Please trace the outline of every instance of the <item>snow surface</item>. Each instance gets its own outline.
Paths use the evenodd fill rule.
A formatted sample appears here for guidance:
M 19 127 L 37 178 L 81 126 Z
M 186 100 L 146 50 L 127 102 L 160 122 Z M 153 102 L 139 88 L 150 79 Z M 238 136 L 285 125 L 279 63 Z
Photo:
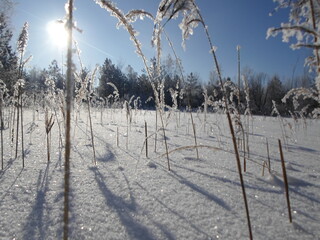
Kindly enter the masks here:
M 77 124 L 73 121 L 72 137 L 73 141 L 71 165 L 71 184 L 70 239 L 249 239 L 244 203 L 235 158 L 225 114 L 207 114 L 207 125 L 203 124 L 204 115 L 194 113 L 193 117 L 196 125 L 198 145 L 209 146 L 199 148 L 199 160 L 194 148 L 186 148 L 171 152 L 169 156 L 172 171 L 167 171 L 167 162 L 162 131 L 157 134 L 157 148 L 155 153 L 155 111 L 133 111 L 132 123 L 127 132 L 126 111 L 106 109 L 101 117 L 99 109 L 93 112 L 93 123 L 97 161 L 97 167 L 93 163 L 93 156 L 87 112 L 82 109 L 77 119 Z M 310 120 L 294 122 L 291 118 L 284 121 L 288 144 L 283 143 L 284 157 L 286 162 L 293 221 L 289 223 L 287 205 L 284 191 L 281 165 L 278 146 L 278 138 L 283 140 L 279 120 L 275 118 L 252 117 L 249 139 L 250 156 L 244 176 L 254 239 L 320 239 L 320 133 L 319 120 Z M 24 122 L 25 168 L 23 169 L 19 150 L 18 159 L 14 159 L 15 147 L 10 146 L 9 129 L 4 130 L 4 169 L 0 173 L 0 239 L 63 239 L 63 204 L 64 162 L 63 151 L 59 145 L 59 133 L 57 121 L 53 126 L 52 133 L 51 161 L 47 164 L 44 112 L 39 112 L 31 129 L 33 114 L 31 109 L 24 111 Z M 171 113 L 166 130 L 166 135 L 169 151 L 194 144 L 193 132 L 191 128 L 190 113 Z M 268 138 L 272 171 L 270 175 L 267 169 L 262 173 L 263 161 L 267 161 L 266 138 Z M 148 142 L 149 158 L 145 157 L 144 141 L 145 137 L 145 120 L 148 125 Z M 117 130 L 119 134 L 119 148 L 117 144 Z

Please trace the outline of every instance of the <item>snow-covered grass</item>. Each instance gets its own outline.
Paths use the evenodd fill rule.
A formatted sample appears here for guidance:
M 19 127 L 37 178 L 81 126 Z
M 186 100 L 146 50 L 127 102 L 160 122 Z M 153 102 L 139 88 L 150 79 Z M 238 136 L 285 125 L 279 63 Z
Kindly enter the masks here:
M 222 114 L 208 114 L 205 129 L 203 125 L 204 114 L 194 114 L 198 145 L 207 146 L 199 148 L 199 161 L 195 148 L 183 148 L 187 146 L 194 146 L 194 138 L 189 113 L 172 113 L 166 128 L 166 136 L 170 155 L 171 171 L 167 171 L 167 162 L 161 128 L 158 125 L 157 141 L 157 152 L 154 152 L 154 135 L 148 139 L 149 149 L 149 159 L 145 157 L 143 146 L 145 138 L 145 120 L 148 125 L 148 134 L 153 135 L 155 128 L 155 111 L 132 111 L 132 123 L 129 129 L 128 150 L 126 146 L 127 138 L 127 120 L 125 111 L 108 109 L 104 110 L 102 123 L 100 117 L 100 110 L 92 110 L 92 120 L 96 153 L 97 165 L 92 165 L 93 156 L 87 111 L 83 109 L 78 118 L 72 145 L 70 188 L 71 186 L 70 239 L 248 239 L 247 223 L 237 168 L 226 117 Z M 250 158 L 247 162 L 247 171 L 243 173 L 245 182 L 254 239 L 320 239 L 320 129 L 318 120 L 307 120 L 307 126 L 302 122 L 295 123 L 290 119 L 286 119 L 288 150 L 284 149 L 284 156 L 286 163 L 293 220 L 293 224 L 289 223 L 287 205 L 284 191 L 278 141 L 282 137 L 279 122 L 276 118 L 253 117 L 253 125 L 250 129 Z M 32 110 L 24 110 L 25 134 L 25 166 L 23 170 L 21 156 L 14 160 L 14 148 L 10 147 L 9 129 L 4 130 L 4 170 L 0 172 L 0 239 L 62 239 L 63 231 L 64 152 L 59 147 L 59 132 L 56 122 L 51 131 L 51 161 L 47 164 L 47 156 L 44 112 L 40 112 L 38 120 L 32 125 Z M 262 176 L 263 161 L 267 160 L 266 138 L 268 138 L 272 171 Z M 34 129 L 30 140 L 28 130 L 30 126 Z M 119 147 L 117 147 L 117 129 L 119 129 Z

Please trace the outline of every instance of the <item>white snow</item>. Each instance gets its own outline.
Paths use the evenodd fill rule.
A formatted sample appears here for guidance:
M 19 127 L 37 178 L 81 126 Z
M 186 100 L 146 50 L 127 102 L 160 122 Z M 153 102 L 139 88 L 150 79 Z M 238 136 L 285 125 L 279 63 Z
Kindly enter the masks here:
M 229 131 L 225 114 L 207 114 L 207 124 L 203 124 L 204 115 L 194 113 L 198 145 L 207 146 L 199 148 L 199 161 L 195 149 L 182 147 L 195 145 L 188 113 L 173 113 L 166 128 L 166 134 L 169 151 L 182 148 L 169 154 L 171 171 L 167 171 L 167 161 L 162 131 L 157 132 L 157 151 L 154 152 L 155 111 L 133 111 L 133 121 L 127 134 L 126 111 L 108 109 L 103 112 L 102 123 L 99 110 L 93 110 L 93 122 L 97 160 L 97 166 L 93 166 L 93 156 L 86 110 L 81 110 L 76 128 L 71 130 L 73 142 L 71 163 L 70 228 L 69 239 L 245 239 L 249 238 L 243 198 Z M 295 123 L 290 119 L 286 119 L 295 129 L 286 129 L 288 137 L 288 147 L 283 143 L 284 158 L 286 162 L 293 223 L 289 223 L 287 205 L 283 185 L 282 171 L 277 139 L 282 137 L 280 125 L 278 118 L 254 117 L 249 133 L 250 158 L 247 162 L 247 171 L 243 173 L 248 201 L 253 234 L 253 239 L 320 239 L 320 133 L 319 120 L 307 120 L 307 126 L 302 122 Z M 0 239 L 62 239 L 63 232 L 64 174 L 64 152 L 59 146 L 59 130 L 56 122 L 52 128 L 52 137 L 51 162 L 47 163 L 44 113 L 40 112 L 39 117 L 32 124 L 32 110 L 24 110 L 24 122 L 25 168 L 22 169 L 20 144 L 18 158 L 14 160 L 15 148 L 10 146 L 9 129 L 4 129 L 4 170 L 0 172 Z M 267 167 L 262 177 L 262 165 L 267 159 L 266 138 L 268 138 L 272 170 L 269 175 Z M 144 135 L 145 120 L 148 124 L 148 142 L 149 158 L 145 158 Z M 117 147 L 117 127 L 119 131 L 119 147 Z

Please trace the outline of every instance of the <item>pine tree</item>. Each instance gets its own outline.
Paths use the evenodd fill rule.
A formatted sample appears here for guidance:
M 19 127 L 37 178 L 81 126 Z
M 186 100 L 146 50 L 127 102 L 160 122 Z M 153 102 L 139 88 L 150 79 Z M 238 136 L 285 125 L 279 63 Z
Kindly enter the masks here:
M 62 70 L 59 68 L 58 63 L 56 60 L 53 60 L 49 66 L 48 69 L 48 74 L 54 81 L 57 88 L 62 89 L 64 88 L 64 79 L 62 74 Z
M 12 92 L 12 89 L 14 82 L 17 78 L 17 62 L 18 60 L 15 52 L 10 44 L 13 35 L 11 30 L 8 25 L 8 21 L 7 17 L 4 13 L 0 13 L 0 79 L 2 79 L 6 85 L 8 89 L 8 90 Z

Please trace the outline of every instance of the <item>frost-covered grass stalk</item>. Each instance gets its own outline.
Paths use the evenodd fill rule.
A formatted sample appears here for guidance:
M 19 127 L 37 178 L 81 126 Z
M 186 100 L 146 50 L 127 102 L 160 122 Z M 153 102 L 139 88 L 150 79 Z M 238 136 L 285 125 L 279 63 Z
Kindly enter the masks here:
M 66 87 L 66 92 L 67 90 L 66 99 L 66 126 L 65 131 L 66 129 L 65 138 L 65 161 L 64 184 L 64 215 L 63 220 L 64 218 L 63 236 L 64 240 L 68 240 L 69 226 L 69 205 L 70 171 L 70 163 L 71 141 L 70 135 L 71 129 L 71 118 L 73 86 L 73 74 L 72 51 L 72 45 L 73 15 L 73 0 L 68 0 L 68 4 L 66 7 L 67 15 L 67 19 L 66 26 L 68 35 L 67 46 L 67 64 Z
M 196 128 L 195 124 L 193 119 L 192 112 L 190 112 L 192 127 L 193 127 L 193 131 L 195 146 L 197 158 L 198 161 L 199 159 L 198 145 L 197 143 Z
M 156 111 L 156 115 L 155 126 L 155 131 L 154 146 L 154 151 L 156 154 L 157 150 L 157 138 L 158 124 L 158 111 Z
M 14 88 L 14 101 L 16 109 L 17 114 L 16 131 L 16 145 L 15 158 L 17 158 L 18 153 L 19 133 L 19 124 L 21 124 L 21 137 L 22 155 L 22 165 L 24 169 L 24 154 L 23 135 L 23 124 L 22 105 L 23 104 L 22 97 L 22 90 L 25 84 L 25 81 L 22 79 L 20 79 L 15 83 Z M 21 123 L 20 121 L 21 118 Z
M 6 84 L 0 79 L 0 123 L 1 145 L 1 168 L 3 171 L 4 165 L 4 160 L 3 137 L 4 124 L 3 113 L 3 109 L 4 95 L 7 90 L 6 88 Z
M 80 114 L 80 108 L 83 101 L 84 99 L 87 103 L 87 107 L 89 124 L 90 130 L 91 142 L 93 153 L 93 164 L 95 165 L 97 164 L 96 159 L 95 143 L 94 138 L 92 121 L 91 108 L 91 98 L 94 94 L 92 88 L 93 84 L 94 86 L 94 81 L 98 67 L 97 65 L 96 67 L 92 73 L 87 72 L 83 80 L 82 75 L 84 71 L 80 55 L 80 50 L 75 40 L 76 45 L 77 53 L 81 67 L 80 73 L 79 74 L 75 74 L 76 78 L 77 81 L 80 86 L 79 89 L 76 89 L 76 96 L 79 114 Z
M 269 147 L 268 138 L 266 138 L 267 153 L 268 162 L 268 166 L 269 174 L 271 171 L 271 164 L 269 151 Z
M 51 130 L 54 124 L 54 121 L 52 113 L 49 119 L 49 113 L 47 108 L 45 111 L 45 128 L 46 132 L 47 148 L 47 159 L 48 163 L 50 162 L 50 158 L 51 142 Z
M 282 138 L 285 144 L 286 149 L 288 150 L 288 145 L 287 136 L 285 128 L 285 124 L 284 120 L 280 114 L 280 113 L 277 108 L 276 102 L 273 99 L 272 102 L 273 106 L 271 115 L 276 114 L 277 118 L 279 121 L 280 126 L 281 130 Z
M 127 126 L 126 131 L 127 129 L 126 144 L 126 148 L 128 151 L 129 139 L 129 132 L 130 118 L 131 112 L 129 104 L 126 100 L 124 103 L 124 107 L 126 112 L 126 120 Z
M 230 130 L 235 153 L 238 170 L 244 200 L 246 212 L 248 226 L 249 234 L 250 239 L 253 239 L 249 211 L 248 205 L 243 178 L 241 170 L 240 156 L 238 150 L 236 138 L 232 121 L 230 114 L 226 94 L 224 91 L 224 99 L 227 117 Z M 189 20 L 187 26 L 187 28 L 189 24 L 193 27 L 195 27 L 189 23 L 199 22 L 203 25 L 210 47 L 210 48 L 216 68 L 216 72 L 217 72 L 221 88 L 223 86 L 220 68 L 218 62 L 215 52 L 216 47 L 213 46 L 208 30 L 208 28 L 205 23 L 199 10 L 194 1 L 191 1 L 191 5 L 192 4 L 194 8 L 195 16 L 191 15 L 187 15 L 192 18 L 187 20 Z M 185 33 L 189 34 L 189 31 Z M 185 29 L 188 30 L 188 28 Z

